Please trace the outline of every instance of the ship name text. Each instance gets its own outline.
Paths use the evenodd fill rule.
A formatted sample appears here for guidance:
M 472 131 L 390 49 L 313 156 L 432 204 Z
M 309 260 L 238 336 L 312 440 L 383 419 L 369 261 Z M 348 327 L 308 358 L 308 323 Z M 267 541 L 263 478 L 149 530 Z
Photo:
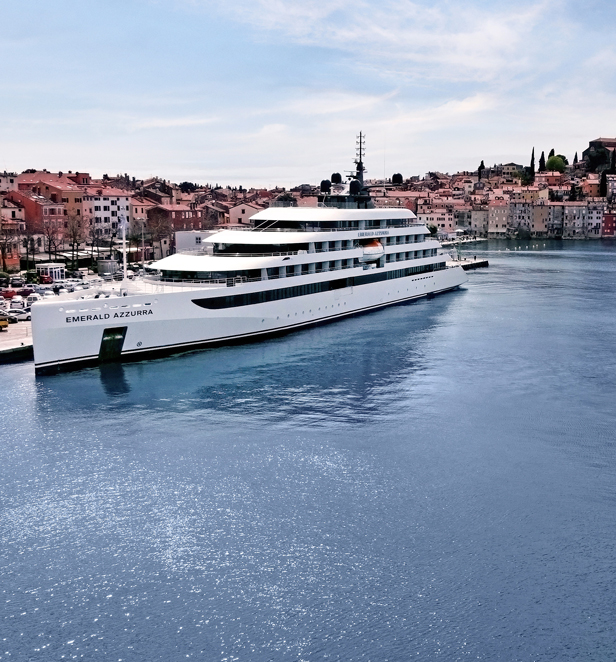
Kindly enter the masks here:
M 388 230 L 377 230 L 375 231 L 369 231 L 359 232 L 357 237 L 385 236 L 390 234 Z
M 66 316 L 66 323 L 84 322 L 91 321 L 99 321 L 111 319 L 131 317 L 147 315 L 153 315 L 154 313 L 152 309 L 146 310 L 120 311 L 112 313 L 75 316 Z

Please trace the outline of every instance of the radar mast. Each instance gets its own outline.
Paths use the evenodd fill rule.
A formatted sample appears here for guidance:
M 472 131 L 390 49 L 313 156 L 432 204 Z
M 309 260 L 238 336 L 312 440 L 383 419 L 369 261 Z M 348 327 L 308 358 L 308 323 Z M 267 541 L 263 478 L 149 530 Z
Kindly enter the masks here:
M 360 133 L 356 140 L 356 157 L 354 162 L 356 166 L 356 179 L 360 182 L 363 188 L 364 180 L 363 176 L 365 171 L 363 162 L 365 154 L 365 136 L 360 130 Z

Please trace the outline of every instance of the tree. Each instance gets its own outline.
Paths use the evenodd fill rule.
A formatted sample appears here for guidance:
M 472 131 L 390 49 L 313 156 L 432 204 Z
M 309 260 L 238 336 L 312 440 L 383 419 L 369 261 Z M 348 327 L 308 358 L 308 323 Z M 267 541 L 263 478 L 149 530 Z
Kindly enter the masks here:
M 577 201 L 577 192 L 576 188 L 574 184 L 572 184 L 569 196 L 569 201 L 573 202 Z
M 8 254 L 13 252 L 13 248 L 17 241 L 16 230 L 12 223 L 5 223 L 0 220 L 0 255 L 2 263 L 2 271 L 7 273 L 7 258 Z
M 600 197 L 607 197 L 607 170 L 603 170 L 601 175 L 600 184 L 600 188 L 599 193 Z
M 77 269 L 77 253 L 80 245 L 86 238 L 88 228 L 90 224 L 88 219 L 81 215 L 74 213 L 70 213 L 67 217 L 65 233 L 71 248 L 71 261 L 73 270 Z
M 533 146 L 532 152 L 530 166 L 530 173 L 531 181 L 534 181 L 535 173 L 535 155 L 534 148 Z
M 49 255 L 49 261 L 52 261 L 52 252 L 57 253 L 59 246 L 61 237 L 56 223 L 48 222 L 43 225 L 42 231 L 44 242 L 46 245 L 46 250 Z
M 482 160 L 478 168 L 478 180 L 481 180 L 483 172 L 485 169 L 484 161 Z
M 576 151 L 573 162 L 574 165 L 578 163 L 578 154 Z
M 567 157 L 561 154 L 555 155 L 558 157 L 563 161 L 565 165 L 569 165 L 569 163 Z
M 155 208 L 150 211 L 148 219 L 148 228 L 153 242 L 159 242 L 161 254 L 161 257 L 164 257 L 162 244 L 162 240 L 170 236 L 173 230 L 172 225 L 164 210 Z
M 549 153 L 548 156 L 548 158 L 553 157 L 555 155 L 555 151 L 554 148 L 552 148 Z
M 616 174 L 616 149 L 613 149 L 611 153 L 611 160 L 610 165 L 609 174 Z
M 26 252 L 26 271 L 30 270 L 30 255 L 32 255 L 33 261 L 35 266 L 35 261 L 34 259 L 36 251 L 36 244 L 34 236 L 26 230 L 22 240 L 22 245 Z
M 546 170 L 546 163 L 545 158 L 543 150 L 542 152 L 539 161 L 539 172 L 545 172 Z
M 140 245 L 141 239 L 141 234 L 134 229 L 127 233 L 126 239 L 128 244 L 128 251 L 129 257 L 131 254 L 130 250 L 133 243 L 138 250 Z
M 554 155 L 547 159 L 546 167 L 548 171 L 557 171 L 563 173 L 566 168 L 566 164 L 560 156 L 554 156 Z
M 198 188 L 197 184 L 186 181 L 179 184 L 179 187 L 183 194 L 184 193 L 188 193 L 193 192 Z

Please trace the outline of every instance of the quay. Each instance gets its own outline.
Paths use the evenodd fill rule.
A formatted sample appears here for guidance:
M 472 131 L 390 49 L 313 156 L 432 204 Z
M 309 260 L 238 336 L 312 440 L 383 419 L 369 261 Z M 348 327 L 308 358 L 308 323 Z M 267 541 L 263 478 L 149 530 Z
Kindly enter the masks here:
M 31 327 L 31 322 L 22 321 L 14 324 L 9 324 L 8 328 L 0 333 L 0 364 L 33 360 L 33 351 Z
M 478 259 L 475 257 L 471 259 L 469 258 L 461 258 L 446 262 L 448 266 L 461 266 L 465 271 L 472 270 L 480 268 L 486 268 L 490 265 L 487 259 Z

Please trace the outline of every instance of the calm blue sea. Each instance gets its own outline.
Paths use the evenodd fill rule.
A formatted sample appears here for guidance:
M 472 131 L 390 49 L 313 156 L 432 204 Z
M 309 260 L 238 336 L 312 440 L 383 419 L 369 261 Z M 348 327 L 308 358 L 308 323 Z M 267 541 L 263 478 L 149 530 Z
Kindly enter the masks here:
M 616 659 L 616 248 L 613 243 L 529 241 L 480 243 L 466 252 L 489 258 L 491 267 L 473 272 L 463 290 L 255 344 L 205 351 L 141 363 L 35 379 L 31 363 L 1 367 L 0 460 L 0 661 L 269 661 L 360 660 L 602 661 Z

